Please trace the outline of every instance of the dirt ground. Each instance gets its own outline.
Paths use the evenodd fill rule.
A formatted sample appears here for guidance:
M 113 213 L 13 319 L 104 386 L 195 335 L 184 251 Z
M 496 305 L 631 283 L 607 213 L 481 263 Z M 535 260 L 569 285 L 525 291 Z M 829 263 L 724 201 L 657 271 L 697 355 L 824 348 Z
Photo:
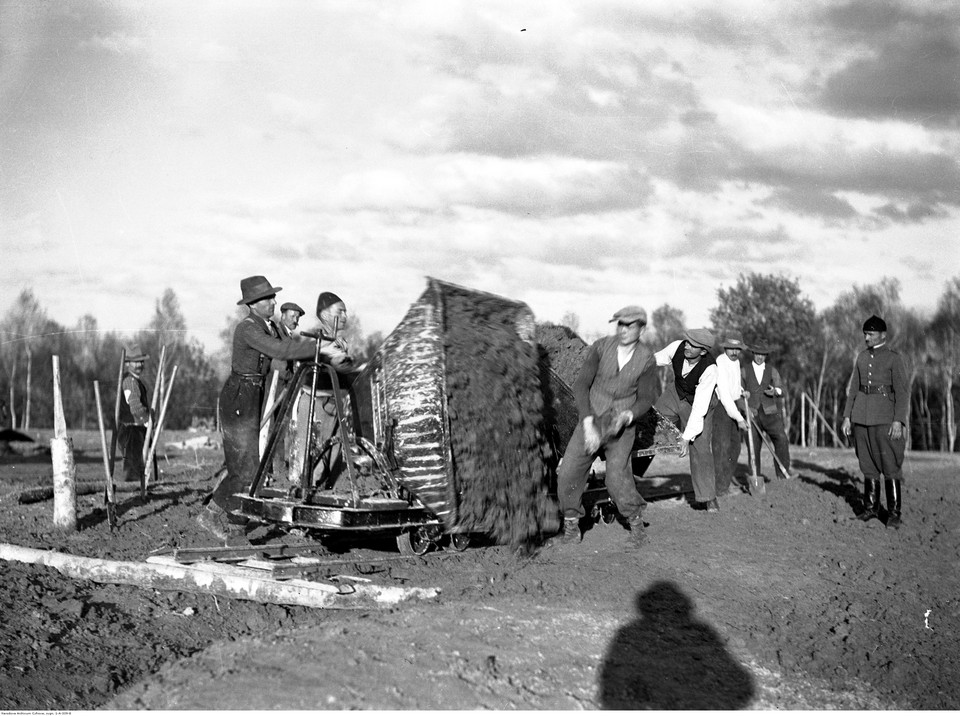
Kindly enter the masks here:
M 960 458 L 915 452 L 907 457 L 903 528 L 898 531 L 851 519 L 859 505 L 856 461 L 851 451 L 792 448 L 799 479 L 771 482 L 764 498 L 739 492 L 722 498 L 718 515 L 696 510 L 682 497 L 653 498 L 645 514 L 650 539 L 639 553 L 626 550 L 627 534 L 618 523 L 590 525 L 580 546 L 519 555 L 504 547 L 476 545 L 463 552 L 435 550 L 420 558 L 400 558 L 392 541 L 330 542 L 341 574 L 357 573 L 382 584 L 439 587 L 440 597 L 373 609 L 310 609 L 74 580 L 44 566 L 0 561 L 0 709 L 651 709 L 948 709 L 960 706 L 960 571 Z M 94 557 L 141 561 L 158 548 L 214 545 L 193 519 L 223 457 L 217 447 L 167 451 L 146 503 L 134 493 L 121 493 L 120 528 L 111 534 L 100 495 L 78 496 L 79 532 L 65 536 L 52 528 L 53 501 L 18 504 L 21 489 L 52 483 L 49 454 L 8 454 L 0 459 L 0 542 Z M 655 458 L 641 483 L 648 494 L 688 482 L 686 461 L 669 456 Z M 96 434 L 73 435 L 79 480 L 98 479 L 104 472 Z

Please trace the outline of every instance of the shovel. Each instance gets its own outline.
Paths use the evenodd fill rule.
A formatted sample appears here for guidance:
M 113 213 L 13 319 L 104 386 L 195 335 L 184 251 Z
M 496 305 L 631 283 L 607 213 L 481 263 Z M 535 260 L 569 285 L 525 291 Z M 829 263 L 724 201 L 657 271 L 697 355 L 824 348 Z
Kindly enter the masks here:
M 751 468 L 751 474 L 748 479 L 750 487 L 750 494 L 757 496 L 765 494 L 765 485 L 763 480 L 758 474 L 754 458 L 753 420 L 752 419 L 751 411 L 748 406 L 745 412 L 747 427 L 748 449 L 748 458 Z

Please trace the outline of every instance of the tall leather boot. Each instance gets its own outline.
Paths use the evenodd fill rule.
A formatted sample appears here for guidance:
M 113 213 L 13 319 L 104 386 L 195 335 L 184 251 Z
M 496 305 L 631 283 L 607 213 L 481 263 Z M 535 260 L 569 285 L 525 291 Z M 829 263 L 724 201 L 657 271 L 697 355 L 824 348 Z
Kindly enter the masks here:
M 886 526 L 898 529 L 901 524 L 901 480 L 885 480 L 885 486 L 887 509 L 887 517 Z
M 865 479 L 864 484 L 864 492 L 863 497 L 864 511 L 858 515 L 858 519 L 865 522 L 870 520 L 879 518 L 880 484 L 880 479 Z

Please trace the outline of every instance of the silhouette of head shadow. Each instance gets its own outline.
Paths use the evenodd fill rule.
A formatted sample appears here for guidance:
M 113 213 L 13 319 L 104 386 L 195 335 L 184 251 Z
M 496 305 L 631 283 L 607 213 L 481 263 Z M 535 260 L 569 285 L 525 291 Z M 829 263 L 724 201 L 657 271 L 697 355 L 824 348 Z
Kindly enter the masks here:
M 609 646 L 599 673 L 600 708 L 617 710 L 640 709 L 728 710 L 746 707 L 754 696 L 755 690 L 752 676 L 725 648 L 719 635 L 707 624 L 694 618 L 694 603 L 673 583 L 661 580 L 636 596 L 636 604 L 640 617 L 619 629 Z

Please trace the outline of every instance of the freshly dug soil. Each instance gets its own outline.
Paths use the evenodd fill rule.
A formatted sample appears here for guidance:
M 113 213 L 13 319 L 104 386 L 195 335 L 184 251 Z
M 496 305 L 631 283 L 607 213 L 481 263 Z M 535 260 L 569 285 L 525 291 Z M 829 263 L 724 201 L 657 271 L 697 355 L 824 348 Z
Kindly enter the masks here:
M 599 708 L 952 709 L 960 702 L 960 573 L 960 456 L 918 453 L 907 455 L 903 526 L 899 531 L 851 519 L 859 505 L 856 460 L 851 450 L 792 448 L 796 480 L 770 482 L 763 498 L 739 492 L 723 498 L 717 515 L 694 509 L 683 499 L 654 499 L 645 513 L 650 538 L 641 552 L 626 551 L 627 533 L 618 523 L 586 525 L 583 543 L 567 549 L 549 547 L 524 556 L 506 546 L 472 546 L 464 552 L 434 550 L 421 558 L 401 559 L 392 540 L 331 540 L 329 549 L 343 559 L 339 573 L 361 575 L 380 584 L 440 587 L 440 598 L 360 611 L 308 609 L 68 579 L 50 568 L 0 562 L 0 710 L 178 709 L 595 709 Z M 49 455 L 8 455 L 0 460 L 0 542 L 98 557 L 140 561 L 159 547 L 213 545 L 193 519 L 223 457 L 216 449 L 161 454 L 162 476 L 144 503 L 135 495 L 121 494 L 120 529 L 110 533 L 100 495 L 78 497 L 79 532 L 65 536 L 51 528 L 52 502 L 17 504 L 18 491 L 51 481 Z M 669 484 L 689 485 L 688 461 L 664 455 L 654 459 L 640 485 L 648 496 Z M 97 434 L 74 434 L 79 479 L 97 479 L 103 472 Z M 764 454 L 764 473 L 774 475 L 769 455 Z

